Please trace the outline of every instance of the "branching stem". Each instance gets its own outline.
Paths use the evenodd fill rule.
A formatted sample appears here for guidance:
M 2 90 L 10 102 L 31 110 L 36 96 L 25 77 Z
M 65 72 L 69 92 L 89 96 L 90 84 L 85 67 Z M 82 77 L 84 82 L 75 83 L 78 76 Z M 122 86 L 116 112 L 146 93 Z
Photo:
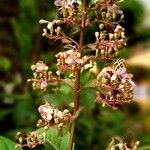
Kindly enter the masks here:
M 80 70 L 77 69 L 75 73 L 75 77 L 74 92 L 74 110 L 73 115 L 75 115 L 78 110 L 79 105 L 80 91 Z M 87 8 L 86 0 L 83 0 L 82 11 L 81 27 L 80 34 L 79 49 L 80 54 L 82 50 L 82 48 L 84 45 L 84 35 L 86 24 L 86 6 Z M 76 120 L 73 120 L 71 128 L 71 130 L 69 142 L 68 150 L 72 150 L 74 140 L 75 130 L 75 124 Z

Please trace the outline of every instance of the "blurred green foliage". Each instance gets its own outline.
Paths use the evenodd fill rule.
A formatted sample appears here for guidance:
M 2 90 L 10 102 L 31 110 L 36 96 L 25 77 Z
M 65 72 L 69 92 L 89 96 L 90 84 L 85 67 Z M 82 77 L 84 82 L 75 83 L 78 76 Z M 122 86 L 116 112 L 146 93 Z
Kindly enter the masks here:
M 65 107 L 72 102 L 73 96 L 71 89 L 67 85 L 61 84 L 59 85 L 57 90 L 55 92 L 51 86 L 47 95 L 36 91 L 32 91 L 30 86 L 26 82 L 27 78 L 31 77 L 30 65 L 39 58 L 52 66 L 52 70 L 55 70 L 54 54 L 58 52 L 60 49 L 61 44 L 48 43 L 46 40 L 41 38 L 41 29 L 37 22 L 42 16 L 45 19 L 51 20 L 57 16 L 53 2 L 46 0 L 42 1 L 32 0 L 18 0 L 18 15 L 9 19 L 9 22 L 15 38 L 10 40 L 14 40 L 16 44 L 16 48 L 11 47 L 4 49 L 5 52 L 3 56 L 0 56 L 0 72 L 2 79 L 1 78 L 0 95 L 0 134 L 9 138 L 15 141 L 15 136 L 18 131 L 30 131 L 36 129 L 36 122 L 39 117 L 37 111 L 37 109 L 43 100 L 47 100 L 56 105 Z M 141 145 L 149 145 L 150 141 L 150 132 L 149 125 L 150 119 L 148 115 L 143 115 L 140 111 L 138 104 L 134 103 L 129 106 L 125 106 L 116 111 L 109 108 L 104 108 L 99 105 L 92 103 L 95 97 L 92 89 L 87 89 L 83 87 L 80 104 L 85 106 L 78 119 L 77 124 L 75 141 L 77 142 L 75 149 L 97 150 L 101 149 L 105 149 L 113 136 L 120 136 L 127 141 L 133 142 L 140 139 Z M 134 44 L 136 35 L 141 36 L 134 27 L 140 27 L 140 22 L 142 22 L 144 9 L 142 7 L 136 0 L 126 0 L 122 7 L 127 17 L 125 24 L 127 33 L 130 36 L 129 43 Z M 13 150 L 14 144 L 13 142 L 8 142 L 8 140 L 0 136 L 0 149 L 7 150 Z M 86 34 L 86 42 L 88 43 L 94 39 L 93 31 L 96 31 L 96 25 L 92 25 Z M 93 78 L 87 71 L 81 77 L 81 85 L 83 85 Z M 132 53 L 131 48 L 126 48 L 121 52 L 120 56 L 128 58 Z M 146 40 L 149 36 L 148 32 L 143 32 L 142 37 L 137 39 L 142 41 L 144 36 Z M 68 133 L 62 142 L 62 147 L 66 146 L 66 140 Z M 74 34 L 74 38 L 78 40 L 78 32 Z M 46 149 L 48 148 L 40 146 L 35 149 Z M 48 137 L 53 140 L 52 136 Z M 51 135 L 55 137 L 55 133 Z

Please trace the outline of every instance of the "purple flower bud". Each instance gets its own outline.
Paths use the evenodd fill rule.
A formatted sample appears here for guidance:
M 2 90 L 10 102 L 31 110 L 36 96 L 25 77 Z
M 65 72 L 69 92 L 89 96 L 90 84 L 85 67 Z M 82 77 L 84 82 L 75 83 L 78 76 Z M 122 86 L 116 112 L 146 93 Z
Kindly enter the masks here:
M 63 2 L 65 1 L 62 0 L 55 0 L 54 4 L 59 7 L 63 6 Z

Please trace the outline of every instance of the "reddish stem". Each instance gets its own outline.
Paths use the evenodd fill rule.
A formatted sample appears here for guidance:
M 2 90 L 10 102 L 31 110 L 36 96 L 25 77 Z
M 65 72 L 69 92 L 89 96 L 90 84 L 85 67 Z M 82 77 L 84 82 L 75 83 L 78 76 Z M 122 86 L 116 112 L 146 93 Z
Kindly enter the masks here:
M 73 114 L 76 115 L 76 113 L 78 110 L 79 105 L 80 89 L 80 70 L 77 69 L 75 73 L 75 79 L 74 94 L 74 110 Z M 82 15 L 81 26 L 80 35 L 79 48 L 79 52 L 81 53 L 83 45 L 84 45 L 84 34 L 85 30 L 86 18 L 86 0 L 83 0 L 82 11 Z M 73 120 L 71 128 L 71 130 L 69 142 L 68 150 L 72 150 L 74 140 L 75 130 L 75 120 Z

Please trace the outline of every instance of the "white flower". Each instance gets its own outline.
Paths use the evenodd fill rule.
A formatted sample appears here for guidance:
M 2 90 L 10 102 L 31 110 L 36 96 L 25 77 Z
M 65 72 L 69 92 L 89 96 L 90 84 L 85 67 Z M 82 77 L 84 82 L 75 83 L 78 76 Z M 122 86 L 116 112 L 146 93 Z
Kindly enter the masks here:
M 39 112 L 42 118 L 47 120 L 50 121 L 52 119 L 52 115 L 54 111 L 54 109 L 51 105 L 47 104 L 43 105 L 41 105 L 38 109 Z
M 40 61 L 35 64 L 37 65 L 32 65 L 31 68 L 32 70 L 38 73 L 43 71 L 47 71 L 48 70 L 48 66 L 46 65 L 41 61 Z
M 69 57 L 65 59 L 65 63 L 70 65 L 75 64 L 76 64 L 75 60 L 73 58 Z

